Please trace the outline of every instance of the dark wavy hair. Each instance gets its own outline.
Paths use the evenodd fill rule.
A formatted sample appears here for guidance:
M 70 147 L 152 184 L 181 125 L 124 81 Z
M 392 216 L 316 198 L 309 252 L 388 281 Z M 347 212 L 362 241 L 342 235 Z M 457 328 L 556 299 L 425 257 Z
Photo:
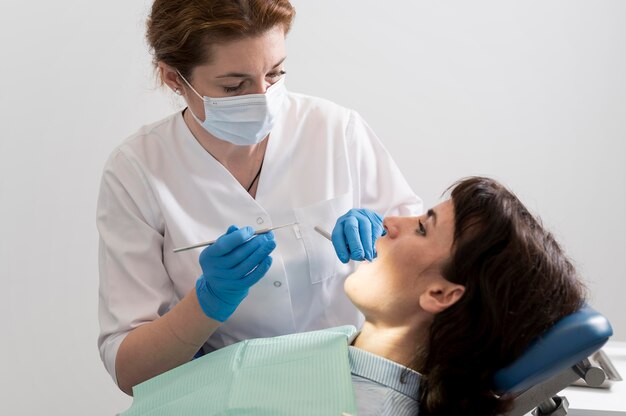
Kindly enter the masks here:
M 471 177 L 458 182 L 450 188 L 455 218 L 454 241 L 451 257 L 442 275 L 451 282 L 465 286 L 465 292 L 458 302 L 434 316 L 425 349 L 414 362 L 416 369 L 422 373 L 420 389 L 420 414 L 437 415 L 469 414 L 492 415 L 506 411 L 512 405 L 508 396 L 499 397 L 492 389 L 492 379 L 495 372 L 511 363 L 524 352 L 531 342 L 561 318 L 579 309 L 584 301 L 584 289 L 573 266 L 553 237 L 527 209 L 514 194 L 493 179 L 482 177 Z

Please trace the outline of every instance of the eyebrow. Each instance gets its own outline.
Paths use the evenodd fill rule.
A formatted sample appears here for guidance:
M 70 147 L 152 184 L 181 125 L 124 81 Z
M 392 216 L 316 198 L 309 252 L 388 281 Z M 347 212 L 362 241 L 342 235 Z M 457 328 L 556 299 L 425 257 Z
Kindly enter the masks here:
M 432 217 L 433 218 L 433 222 L 436 226 L 437 219 L 437 215 L 436 213 L 433 209 L 429 209 L 427 212 L 427 216 L 428 218 Z
M 217 76 L 216 78 L 248 78 L 252 76 L 249 74 L 234 72 L 230 72 L 232 73 L 229 73 Z M 285 61 L 286 57 L 283 57 L 280 61 L 273 66 L 272 69 L 274 69 L 278 67 Z

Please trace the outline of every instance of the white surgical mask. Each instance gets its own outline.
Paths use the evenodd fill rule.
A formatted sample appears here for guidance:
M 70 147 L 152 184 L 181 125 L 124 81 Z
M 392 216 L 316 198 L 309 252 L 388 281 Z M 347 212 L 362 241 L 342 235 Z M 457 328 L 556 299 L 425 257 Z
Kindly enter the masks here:
M 268 135 L 273 128 L 279 116 L 286 93 L 286 88 L 284 84 L 284 76 L 269 87 L 264 94 L 252 94 L 218 98 L 204 97 L 199 94 L 183 76 L 179 73 L 181 77 L 195 94 L 203 100 L 204 106 L 205 120 L 201 121 L 196 115 L 191 112 L 196 121 L 208 132 L 219 139 L 238 145 L 251 145 L 259 143 Z

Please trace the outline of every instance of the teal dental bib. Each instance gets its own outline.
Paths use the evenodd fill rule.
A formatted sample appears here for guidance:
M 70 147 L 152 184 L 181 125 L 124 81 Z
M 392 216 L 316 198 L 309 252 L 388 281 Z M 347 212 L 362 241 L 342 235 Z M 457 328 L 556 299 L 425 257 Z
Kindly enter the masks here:
M 134 399 L 132 406 L 121 416 L 203 415 L 258 415 L 309 415 L 313 416 L 328 415 L 356 415 L 356 407 L 351 378 L 347 339 L 357 331 L 352 325 L 325 330 L 243 341 L 213 352 L 133 387 Z

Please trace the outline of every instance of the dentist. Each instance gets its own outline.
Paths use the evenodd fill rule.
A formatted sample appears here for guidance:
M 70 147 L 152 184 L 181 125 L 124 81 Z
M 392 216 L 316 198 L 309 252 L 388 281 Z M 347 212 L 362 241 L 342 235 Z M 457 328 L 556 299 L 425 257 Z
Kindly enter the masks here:
M 147 24 L 147 38 L 161 82 L 186 102 L 186 108 L 139 130 L 113 151 L 104 168 L 97 208 L 97 224 L 100 235 L 99 348 L 104 365 L 121 390 L 130 395 L 137 384 L 191 360 L 195 356 L 246 339 L 273 336 L 349 324 L 359 327 L 364 318 L 343 293 L 343 281 L 354 269 L 355 262 L 375 258 L 374 242 L 383 232 L 382 215 L 419 215 L 422 205 L 377 137 L 358 114 L 325 100 L 288 92 L 285 82 L 285 38 L 296 12 L 288 0 L 155 0 Z M 220 236 L 215 245 L 175 254 L 173 249 Z M 253 237 L 254 230 L 294 222 L 298 225 Z M 333 245 L 314 231 L 315 225 L 332 231 Z

